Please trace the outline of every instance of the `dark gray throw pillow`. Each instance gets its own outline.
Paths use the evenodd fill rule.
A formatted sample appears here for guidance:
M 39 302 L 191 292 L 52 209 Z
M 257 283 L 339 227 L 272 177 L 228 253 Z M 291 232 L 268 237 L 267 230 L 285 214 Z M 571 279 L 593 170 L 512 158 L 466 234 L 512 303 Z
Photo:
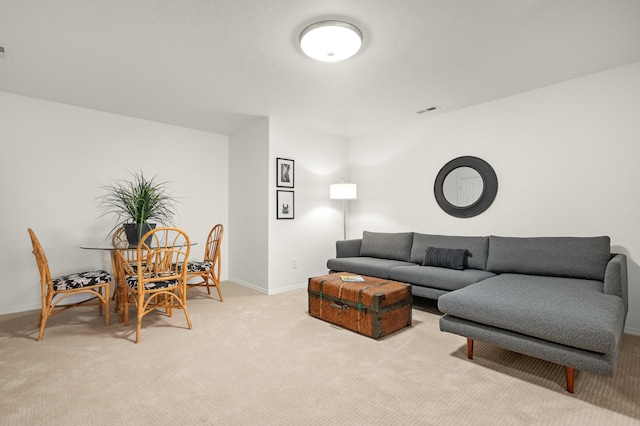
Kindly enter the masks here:
M 422 265 L 425 266 L 432 266 L 441 267 L 458 270 L 464 270 L 465 259 L 468 253 L 468 249 L 451 249 L 445 248 L 427 247 L 426 253 L 424 261 Z

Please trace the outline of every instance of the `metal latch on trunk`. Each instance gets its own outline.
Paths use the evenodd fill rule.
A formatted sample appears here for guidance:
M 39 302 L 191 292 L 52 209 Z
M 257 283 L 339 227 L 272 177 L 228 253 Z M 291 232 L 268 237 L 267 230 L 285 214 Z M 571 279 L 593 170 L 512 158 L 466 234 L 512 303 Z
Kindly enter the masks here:
M 349 309 L 349 306 L 346 304 L 342 304 L 337 302 L 331 301 L 330 304 L 331 307 L 336 309 L 347 310 Z

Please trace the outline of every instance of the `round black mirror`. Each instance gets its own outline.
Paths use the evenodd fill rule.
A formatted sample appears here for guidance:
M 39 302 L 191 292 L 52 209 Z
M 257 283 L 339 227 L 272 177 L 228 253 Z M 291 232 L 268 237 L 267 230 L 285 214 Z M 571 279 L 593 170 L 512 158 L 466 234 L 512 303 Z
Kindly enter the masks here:
M 463 156 L 450 161 L 440 170 L 435 180 L 434 189 L 436 201 L 445 212 L 453 216 L 463 218 L 476 216 L 485 211 L 493 202 L 497 194 L 498 184 L 497 177 L 492 167 L 482 159 L 470 156 Z

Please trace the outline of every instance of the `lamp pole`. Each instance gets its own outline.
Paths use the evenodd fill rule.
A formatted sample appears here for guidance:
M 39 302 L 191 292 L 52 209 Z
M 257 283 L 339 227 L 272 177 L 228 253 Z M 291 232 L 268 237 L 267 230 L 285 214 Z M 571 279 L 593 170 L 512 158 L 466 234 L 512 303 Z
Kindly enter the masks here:
M 347 200 L 343 199 L 343 239 L 346 240 L 346 201 Z

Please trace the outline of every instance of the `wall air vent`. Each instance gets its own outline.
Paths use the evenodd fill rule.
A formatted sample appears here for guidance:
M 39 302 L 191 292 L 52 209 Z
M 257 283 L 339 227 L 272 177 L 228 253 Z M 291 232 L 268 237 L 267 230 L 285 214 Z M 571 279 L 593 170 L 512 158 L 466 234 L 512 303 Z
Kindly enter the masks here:
M 420 110 L 415 113 L 420 114 L 421 114 L 434 111 L 435 110 L 440 109 L 440 107 L 435 105 L 433 105 L 421 110 Z

